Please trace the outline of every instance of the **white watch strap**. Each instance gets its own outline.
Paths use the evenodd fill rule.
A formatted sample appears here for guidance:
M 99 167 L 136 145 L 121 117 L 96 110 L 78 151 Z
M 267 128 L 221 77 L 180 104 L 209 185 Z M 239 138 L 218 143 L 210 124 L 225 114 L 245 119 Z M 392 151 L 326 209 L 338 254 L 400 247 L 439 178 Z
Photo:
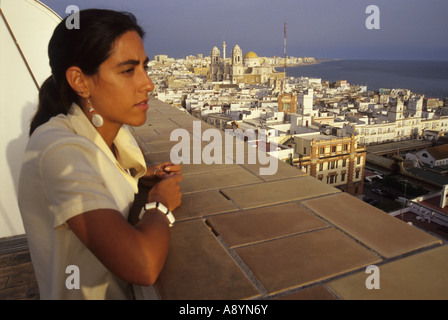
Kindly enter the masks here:
M 164 214 L 167 218 L 171 227 L 175 221 L 175 220 L 174 216 L 170 210 L 165 207 L 162 203 L 156 202 L 152 202 L 150 203 L 146 203 L 142 209 L 141 214 L 140 212 L 139 219 L 141 220 L 146 212 L 148 210 L 156 208 L 157 209 Z

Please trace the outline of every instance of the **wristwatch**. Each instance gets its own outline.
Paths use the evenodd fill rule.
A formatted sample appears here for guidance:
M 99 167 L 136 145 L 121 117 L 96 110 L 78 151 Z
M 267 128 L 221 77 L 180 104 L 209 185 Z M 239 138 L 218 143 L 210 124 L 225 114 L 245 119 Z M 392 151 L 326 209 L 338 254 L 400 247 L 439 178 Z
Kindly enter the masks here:
M 142 209 L 141 214 L 140 212 L 139 219 L 141 220 L 146 212 L 147 210 L 156 208 L 157 209 L 165 215 L 169 222 L 169 226 L 172 227 L 175 221 L 174 215 L 172 213 L 169 209 L 165 207 L 162 203 L 158 202 L 149 202 L 151 203 L 146 203 Z

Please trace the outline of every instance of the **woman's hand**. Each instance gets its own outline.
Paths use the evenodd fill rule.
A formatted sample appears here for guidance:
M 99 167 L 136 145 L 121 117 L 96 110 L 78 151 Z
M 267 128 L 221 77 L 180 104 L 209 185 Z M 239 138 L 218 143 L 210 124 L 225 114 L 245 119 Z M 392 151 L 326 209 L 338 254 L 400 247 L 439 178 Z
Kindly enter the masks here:
M 181 173 L 181 164 L 176 165 L 171 162 L 164 162 L 153 166 L 148 166 L 147 171 L 145 175 L 139 179 L 139 183 L 144 187 L 152 187 L 158 180 L 163 178 L 171 173 Z
M 151 189 L 148 194 L 148 202 L 159 202 L 163 204 L 171 211 L 177 208 L 181 203 L 181 193 L 179 184 L 182 180 L 182 174 L 179 170 L 171 173 L 165 173 L 159 182 L 156 183 Z
M 147 173 L 142 178 L 142 179 L 149 178 L 149 179 L 154 178 L 161 178 L 165 176 L 166 174 L 176 172 L 180 172 L 181 170 L 181 166 L 180 164 L 176 165 L 171 162 L 164 162 L 154 166 L 148 166 L 147 169 Z

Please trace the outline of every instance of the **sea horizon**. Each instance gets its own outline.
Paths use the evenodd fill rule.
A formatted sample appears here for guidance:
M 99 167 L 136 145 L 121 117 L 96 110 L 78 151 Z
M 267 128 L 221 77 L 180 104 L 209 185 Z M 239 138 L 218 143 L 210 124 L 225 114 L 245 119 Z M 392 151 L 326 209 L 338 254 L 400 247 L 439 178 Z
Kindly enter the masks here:
M 316 63 L 312 64 L 305 64 L 286 68 L 287 77 L 305 77 L 320 78 L 324 81 L 334 82 L 340 80 L 346 80 L 352 85 L 366 85 L 368 91 L 377 91 L 381 88 L 386 89 L 407 89 L 412 91 L 413 93 L 441 99 L 448 98 L 448 60 L 405 60 L 383 59 L 316 59 Z

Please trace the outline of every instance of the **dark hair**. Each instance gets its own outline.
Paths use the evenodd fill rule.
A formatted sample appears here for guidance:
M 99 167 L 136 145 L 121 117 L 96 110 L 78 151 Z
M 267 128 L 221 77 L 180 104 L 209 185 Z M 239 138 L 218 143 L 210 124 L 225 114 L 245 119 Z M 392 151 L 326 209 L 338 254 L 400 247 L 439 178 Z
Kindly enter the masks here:
M 67 114 L 73 102 L 80 103 L 79 97 L 70 86 L 66 79 L 66 70 L 73 66 L 78 66 L 86 75 L 95 75 L 99 70 L 100 65 L 110 56 L 115 40 L 128 31 L 136 31 L 143 38 L 145 33 L 137 23 L 135 16 L 130 13 L 98 9 L 88 9 L 79 11 L 79 28 L 67 28 L 66 23 L 67 17 L 61 21 L 55 29 L 48 46 L 49 59 L 52 75 L 44 81 L 39 92 L 39 101 L 37 111 L 31 122 L 29 135 L 31 135 L 37 127 L 47 122 L 50 118 L 59 114 Z

